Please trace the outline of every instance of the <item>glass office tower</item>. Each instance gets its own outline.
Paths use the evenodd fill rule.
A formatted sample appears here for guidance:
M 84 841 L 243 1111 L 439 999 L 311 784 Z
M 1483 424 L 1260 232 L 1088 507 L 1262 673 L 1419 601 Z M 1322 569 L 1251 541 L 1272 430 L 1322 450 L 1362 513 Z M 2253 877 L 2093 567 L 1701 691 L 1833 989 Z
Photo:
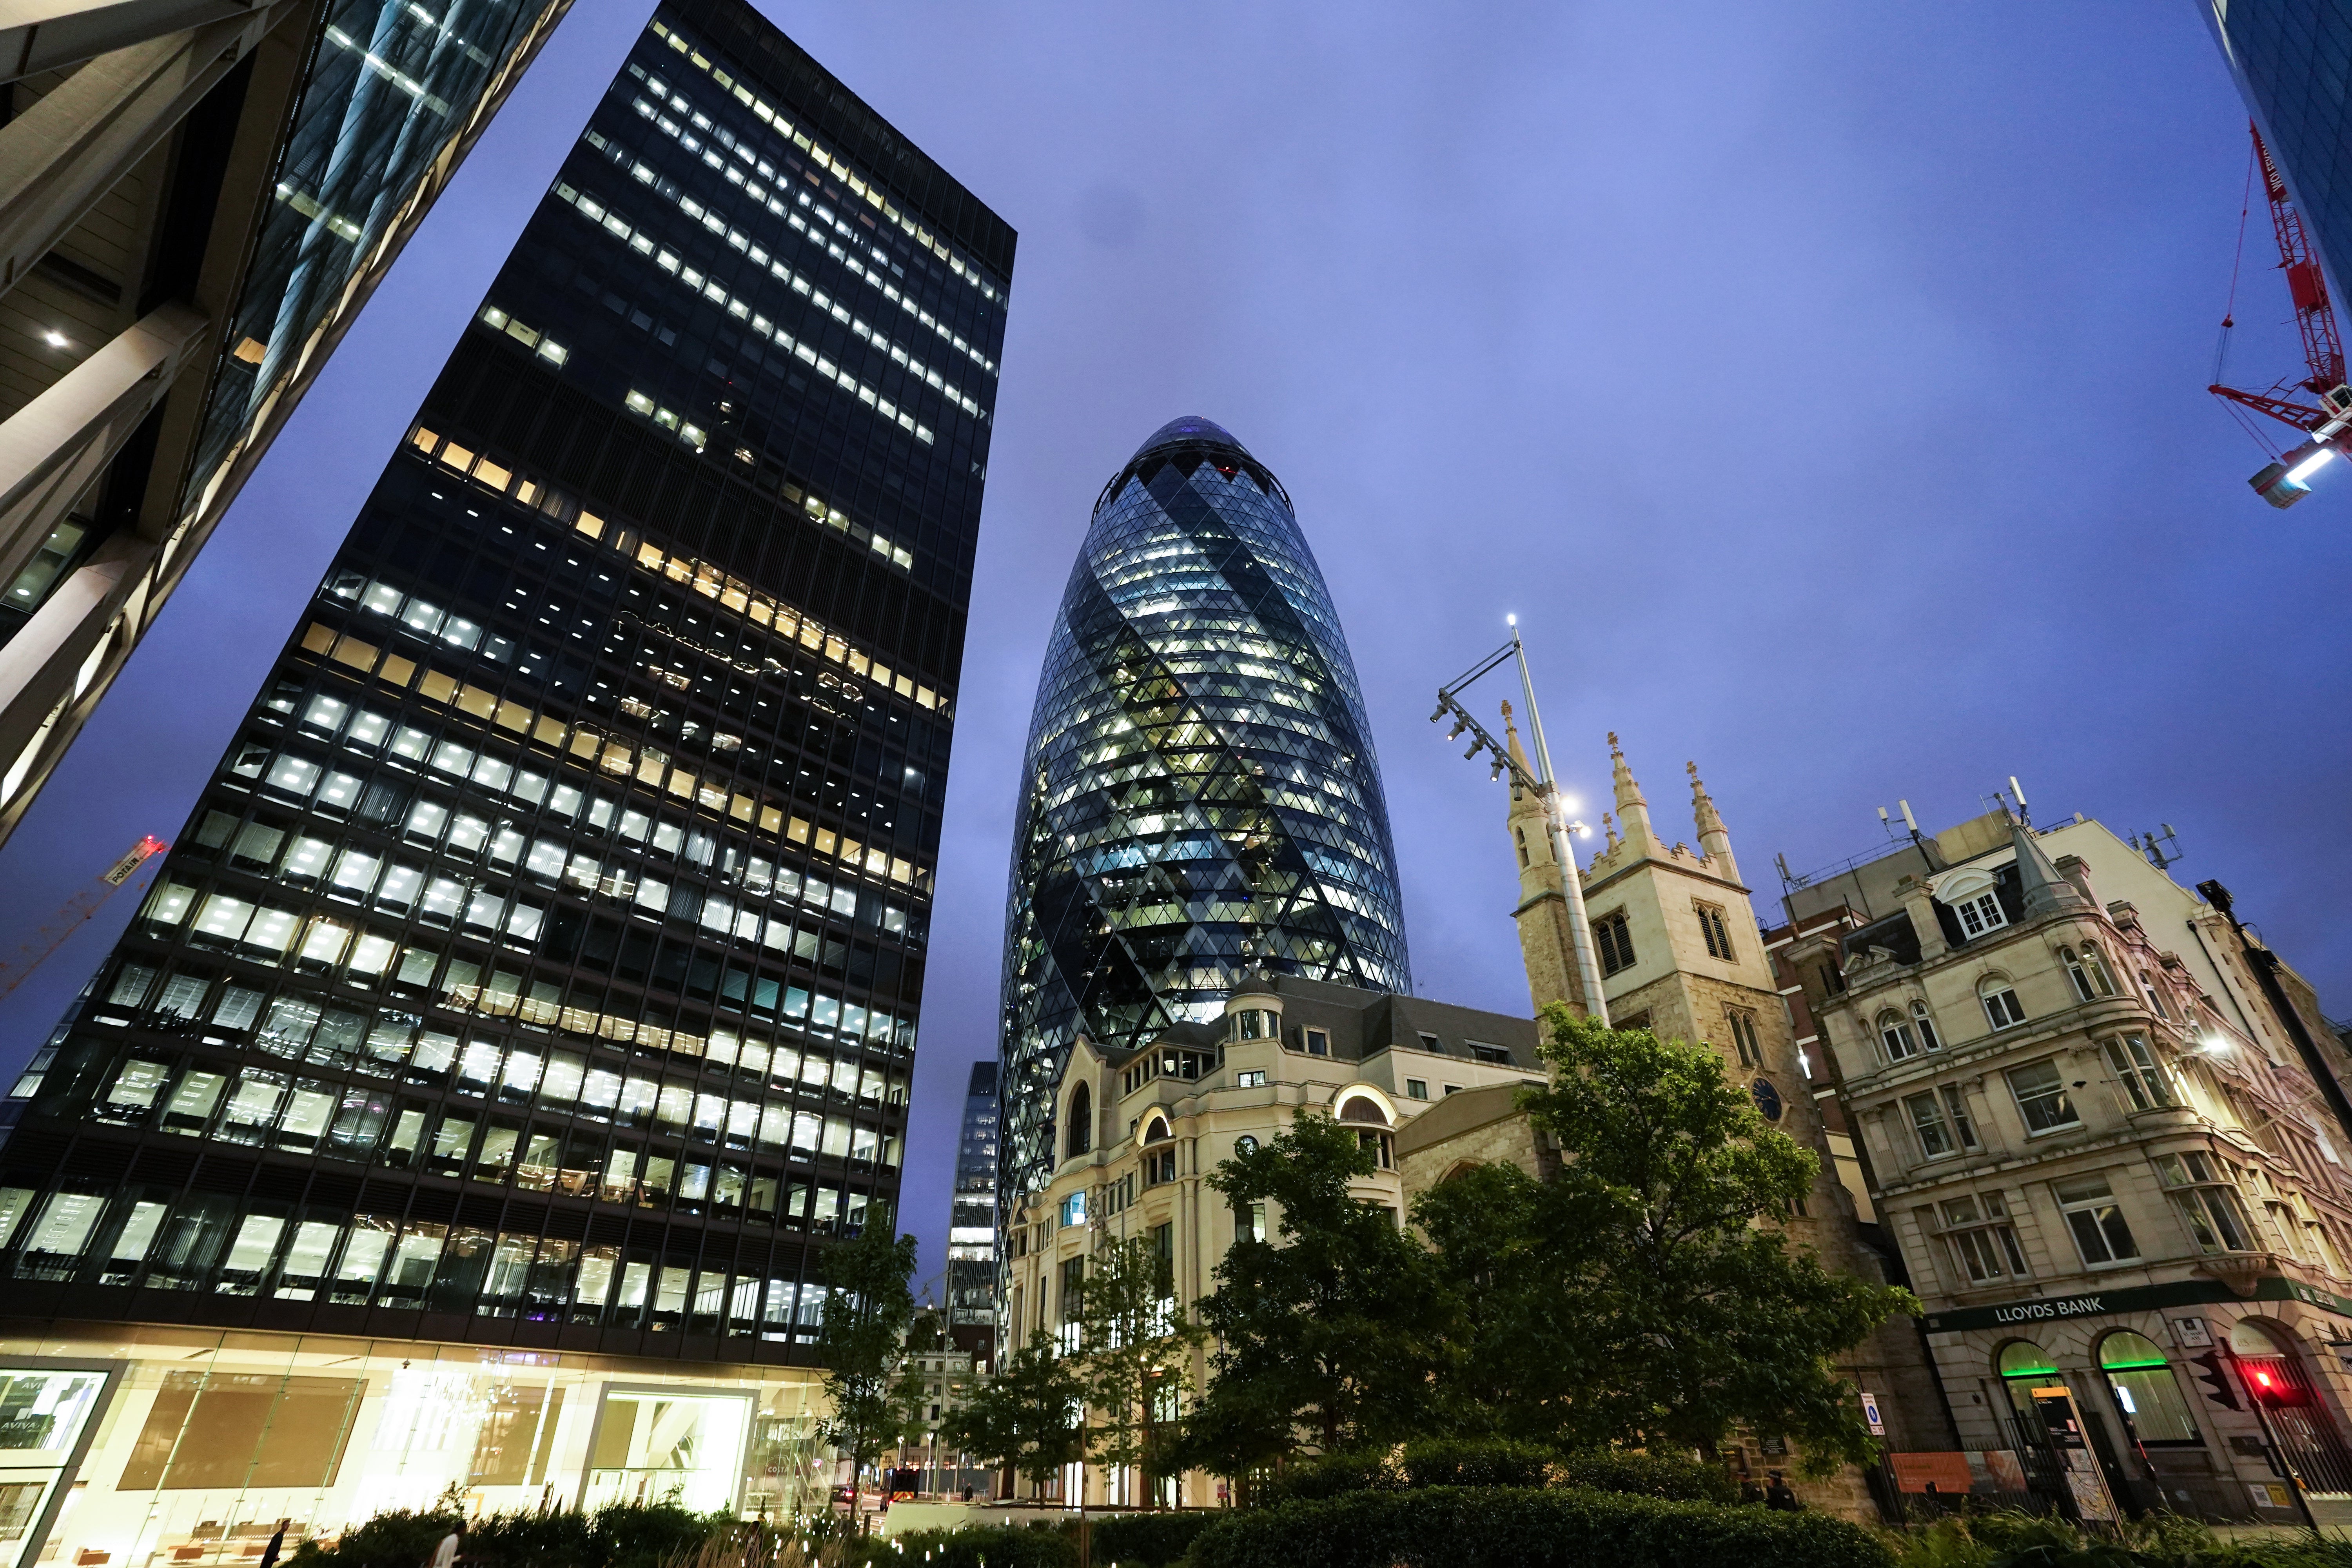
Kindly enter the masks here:
M 1217 1019 L 1233 976 L 1250 965 L 1371 990 L 1410 992 L 1409 967 L 1387 811 L 1356 671 L 1319 571 L 1276 478 L 1213 422 L 1187 416 L 1156 431 L 1101 493 L 1051 635 L 1028 739 L 1015 832 L 1003 989 L 1003 1194 L 1036 1187 L 1052 1162 L 1051 1088 L 1078 1033 L 1113 1049 L 1131 1046 L 1171 1022 Z
M 2344 267 L 2352 258 L 2352 15 L 2336 0 L 2200 0 L 2199 6 L 2215 29 L 2229 68 L 2283 171 L 2340 298 Z
M 377 485 L 117 950 L 16 1091 L 19 1115 L 0 1155 L 1 1352 L 44 1378 L 93 1342 L 161 1335 L 194 1384 L 165 1401 L 134 1368 L 109 1441 L 148 1458 L 76 1506 L 66 1527 L 205 1560 L 208 1529 L 283 1514 L 331 1521 L 457 1483 L 495 1507 L 682 1492 L 693 1506 L 785 1507 L 805 1429 L 823 1238 L 887 1218 L 897 1193 L 949 744 L 1014 237 L 1005 225 L 740 0 L 674 0 L 656 10 Z M 236 1423 L 299 1392 L 312 1441 L 285 1452 Z M 236 1405 L 205 1378 L 257 1379 Z
M 995 1206 L 999 1119 L 997 1063 L 986 1060 L 972 1065 L 961 1123 L 954 1181 L 948 1253 L 947 1290 L 950 1340 L 983 1365 L 993 1363 L 996 1249 Z

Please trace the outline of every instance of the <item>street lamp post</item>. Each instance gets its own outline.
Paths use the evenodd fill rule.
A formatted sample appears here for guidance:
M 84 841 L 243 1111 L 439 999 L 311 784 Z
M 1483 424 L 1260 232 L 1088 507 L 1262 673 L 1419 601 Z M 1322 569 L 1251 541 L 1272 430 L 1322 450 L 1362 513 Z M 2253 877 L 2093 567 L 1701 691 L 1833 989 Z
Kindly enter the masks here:
M 1465 760 L 1486 751 L 1492 758 L 1492 778 L 1509 773 L 1515 788 L 1529 791 L 1544 803 L 1548 834 L 1566 906 L 1571 945 L 1588 1015 L 1606 1027 L 1609 1017 L 1570 834 L 1591 830 L 1569 819 L 1565 802 L 1557 786 L 1522 642 L 1513 616 L 1511 639 L 1439 690 L 1433 724 L 1451 713 L 1455 721 L 1447 739 L 1459 739 L 1466 731 L 1475 738 Z M 1516 660 L 1529 716 L 1538 773 L 1532 773 L 1495 740 L 1459 700 L 1461 692 L 1507 658 Z

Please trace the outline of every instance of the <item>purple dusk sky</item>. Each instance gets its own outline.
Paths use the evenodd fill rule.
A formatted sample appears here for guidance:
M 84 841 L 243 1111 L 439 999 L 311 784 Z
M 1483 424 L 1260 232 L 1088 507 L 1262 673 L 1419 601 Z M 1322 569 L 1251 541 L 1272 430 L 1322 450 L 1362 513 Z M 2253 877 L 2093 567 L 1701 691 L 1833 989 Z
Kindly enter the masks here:
M 2014 773 L 2045 821 L 2080 810 L 2124 832 L 2177 824 L 2186 881 L 2218 876 L 2334 1009 L 2352 1011 L 2352 932 L 2339 913 L 2352 851 L 2326 835 L 2346 825 L 2349 474 L 2326 474 L 2294 512 L 2265 509 L 2243 483 L 2264 457 L 2207 395 L 2246 174 L 2245 117 L 2194 4 L 1502 5 L 1462 7 L 1344 5 L 769 4 L 781 26 L 1021 231 L 939 884 L 903 1219 L 940 1268 L 955 1122 L 970 1061 L 992 1053 L 1004 880 L 1018 760 L 1045 636 L 1096 492 L 1149 431 L 1184 412 L 1221 421 L 1286 481 L 1352 640 L 1385 770 L 1419 987 L 1448 1001 L 1524 1010 L 1500 791 L 1425 723 L 1434 689 L 1523 621 L 1559 768 L 1597 818 L 1616 729 L 1668 837 L 1690 836 L 1682 764 L 1698 760 L 1767 912 L 1776 853 L 1806 870 L 1884 843 L 1874 809 L 1906 796 L 1930 829 L 1969 816 Z M 446 195 L 0 862 L 0 956 L 144 832 L 174 834 L 324 563 L 648 5 L 583 0 Z M 0 1071 L 37 1048 L 133 911 L 120 899 L 0 1005 Z M 2232 371 L 2259 386 L 2295 367 L 2261 213 L 2250 232 Z

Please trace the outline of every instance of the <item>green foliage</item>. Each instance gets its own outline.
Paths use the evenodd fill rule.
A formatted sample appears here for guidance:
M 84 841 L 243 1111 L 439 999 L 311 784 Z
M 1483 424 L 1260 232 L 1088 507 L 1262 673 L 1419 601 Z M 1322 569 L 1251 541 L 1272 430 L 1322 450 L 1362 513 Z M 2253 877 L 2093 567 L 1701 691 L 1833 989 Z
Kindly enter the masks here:
M 1294 1500 L 1327 1499 L 1360 1491 L 1398 1489 L 1404 1483 L 1387 1449 L 1362 1448 L 1293 1460 L 1262 1488 L 1254 1501 L 1259 1504 L 1277 1504 Z
M 1173 1288 L 1150 1239 L 1137 1237 L 1101 1245 L 1090 1258 L 1079 1297 L 1080 1347 L 1076 1361 L 1089 1422 L 1087 1436 L 1090 1458 L 1107 1468 L 1139 1466 L 1167 1473 L 1149 1462 L 1160 1458 L 1161 1416 L 1172 1423 L 1190 1388 L 1189 1364 L 1206 1331 L 1177 1312 Z
M 743 1528 L 730 1513 L 698 1514 L 674 1505 L 613 1504 L 585 1514 L 572 1511 L 499 1513 L 468 1520 L 461 1551 L 468 1568 L 664 1568 Z M 292 1556 L 304 1568 L 420 1568 L 458 1519 L 453 1512 L 393 1510 L 345 1529 L 331 1548 L 306 1540 Z
M 1443 1376 L 1446 1424 L 1462 1434 L 1486 1433 L 1581 1448 L 1632 1444 L 1710 1450 L 1738 1428 L 1800 1441 L 1804 1471 L 1820 1475 L 1874 1453 L 1853 1390 L 1829 1363 L 1894 1314 L 1917 1310 L 1909 1292 L 1830 1272 L 1776 1226 L 1811 1190 L 1816 1156 L 1766 1123 L 1710 1048 L 1659 1039 L 1645 1030 L 1612 1031 L 1556 1005 L 1545 1011 L 1551 1083 L 1524 1092 L 1521 1103 L 1560 1146 L 1565 1163 L 1556 1178 L 1541 1183 L 1513 1165 L 1483 1165 L 1431 1189 L 1413 1207 L 1454 1310 Z
M 1121 1568 L 1168 1568 L 1183 1561 L 1196 1536 L 1223 1515 L 1214 1511 L 1195 1510 L 1124 1514 L 1097 1520 L 1091 1526 L 1091 1559 L 1100 1568 L 1115 1563 Z
M 1855 1526 L 1816 1513 L 1787 1513 L 1570 1489 L 1429 1488 L 1402 1492 L 1367 1491 L 1234 1513 L 1205 1530 L 1192 1547 L 1191 1568 L 1887 1568 L 1892 1560 L 1880 1541 Z
M 940 1424 L 943 1440 L 993 1465 L 1011 1466 L 1038 1488 L 1084 1452 L 1079 1410 L 1086 1393 L 1071 1365 L 1057 1354 L 1051 1335 L 1041 1328 L 1003 1363 L 997 1374 L 975 1386 L 961 1407 L 949 1413 Z
M 1675 1456 L 1612 1449 L 1572 1452 L 1559 1459 L 1556 1472 L 1561 1484 L 1588 1487 L 1602 1491 L 1681 1500 L 1734 1504 L 1739 1501 L 1738 1486 L 1724 1468 Z
M 1066 1530 L 994 1525 L 906 1531 L 883 1541 L 868 1537 L 862 1568 L 1076 1568 L 1078 1558 L 1074 1534 Z M 1098 1545 L 1096 1553 L 1097 1563 L 1107 1563 Z M 923 1556 L 927 1551 L 933 1554 L 927 1564 Z
M 1239 1239 L 1216 1269 L 1217 1289 L 1197 1305 L 1202 1321 L 1219 1339 L 1212 1383 L 1172 1462 L 1238 1475 L 1308 1447 L 1328 1453 L 1361 1443 L 1397 1441 L 1424 1428 L 1444 1329 L 1430 1256 L 1384 1212 L 1354 1197 L 1349 1184 L 1375 1167 L 1354 1131 L 1319 1115 L 1301 1113 L 1286 1131 L 1221 1163 L 1208 1182 L 1236 1210 L 1264 1201 L 1279 1210 L 1279 1235 L 1264 1241 Z
M 1415 1488 L 1439 1486 L 1538 1488 L 1548 1484 L 1557 1455 L 1543 1446 L 1498 1439 L 1430 1438 L 1406 1444 L 1397 1460 L 1405 1485 Z
M 824 1385 L 834 1414 L 818 1424 L 818 1436 L 851 1456 L 853 1489 L 863 1468 L 900 1439 L 918 1436 L 924 1386 L 902 1352 L 915 1312 L 908 1283 L 917 1263 L 917 1239 L 911 1236 L 894 1237 L 891 1226 L 871 1216 L 857 1237 L 827 1249 L 822 1261 L 826 1290 L 815 1357 L 827 1369 Z
M 315 1540 L 303 1540 L 289 1561 L 301 1568 L 417 1568 L 430 1557 L 438 1542 L 458 1521 L 456 1513 L 404 1510 L 379 1513 L 362 1523 L 346 1528 L 331 1547 L 323 1547 Z
M 2115 1535 L 2091 1535 L 2069 1521 L 2012 1510 L 1944 1518 L 1929 1524 L 1883 1533 L 1899 1568 L 2352 1568 L 2352 1542 L 2338 1538 L 2259 1536 L 2224 1542 L 2202 1523 L 2167 1513 L 2122 1524 Z

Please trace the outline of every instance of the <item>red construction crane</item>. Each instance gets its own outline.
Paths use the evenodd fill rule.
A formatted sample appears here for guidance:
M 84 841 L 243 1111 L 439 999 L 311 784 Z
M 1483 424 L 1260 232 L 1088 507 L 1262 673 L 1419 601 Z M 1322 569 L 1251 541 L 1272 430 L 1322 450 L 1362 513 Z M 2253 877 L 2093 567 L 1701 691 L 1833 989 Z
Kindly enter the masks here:
M 2262 470 L 2248 482 L 2268 503 L 2284 510 L 2309 493 L 2308 476 L 2339 452 L 2352 451 L 2352 386 L 2347 386 L 2345 356 L 2320 258 L 2309 241 L 2279 169 L 2258 131 L 2250 123 L 2254 153 L 2260 165 L 2283 270 L 2286 275 L 2308 374 L 2295 383 L 2283 381 L 2260 393 L 2217 384 L 2208 387 L 2212 395 L 2295 427 L 2306 438 Z M 2294 388 L 2316 395 L 2316 405 L 2297 401 L 2290 394 Z
M 152 858 L 169 847 L 152 835 L 142 837 L 97 879 L 97 884 L 74 896 L 35 932 L 9 961 L 0 963 L 0 997 L 11 992 L 87 921 L 95 917 L 103 904 Z

